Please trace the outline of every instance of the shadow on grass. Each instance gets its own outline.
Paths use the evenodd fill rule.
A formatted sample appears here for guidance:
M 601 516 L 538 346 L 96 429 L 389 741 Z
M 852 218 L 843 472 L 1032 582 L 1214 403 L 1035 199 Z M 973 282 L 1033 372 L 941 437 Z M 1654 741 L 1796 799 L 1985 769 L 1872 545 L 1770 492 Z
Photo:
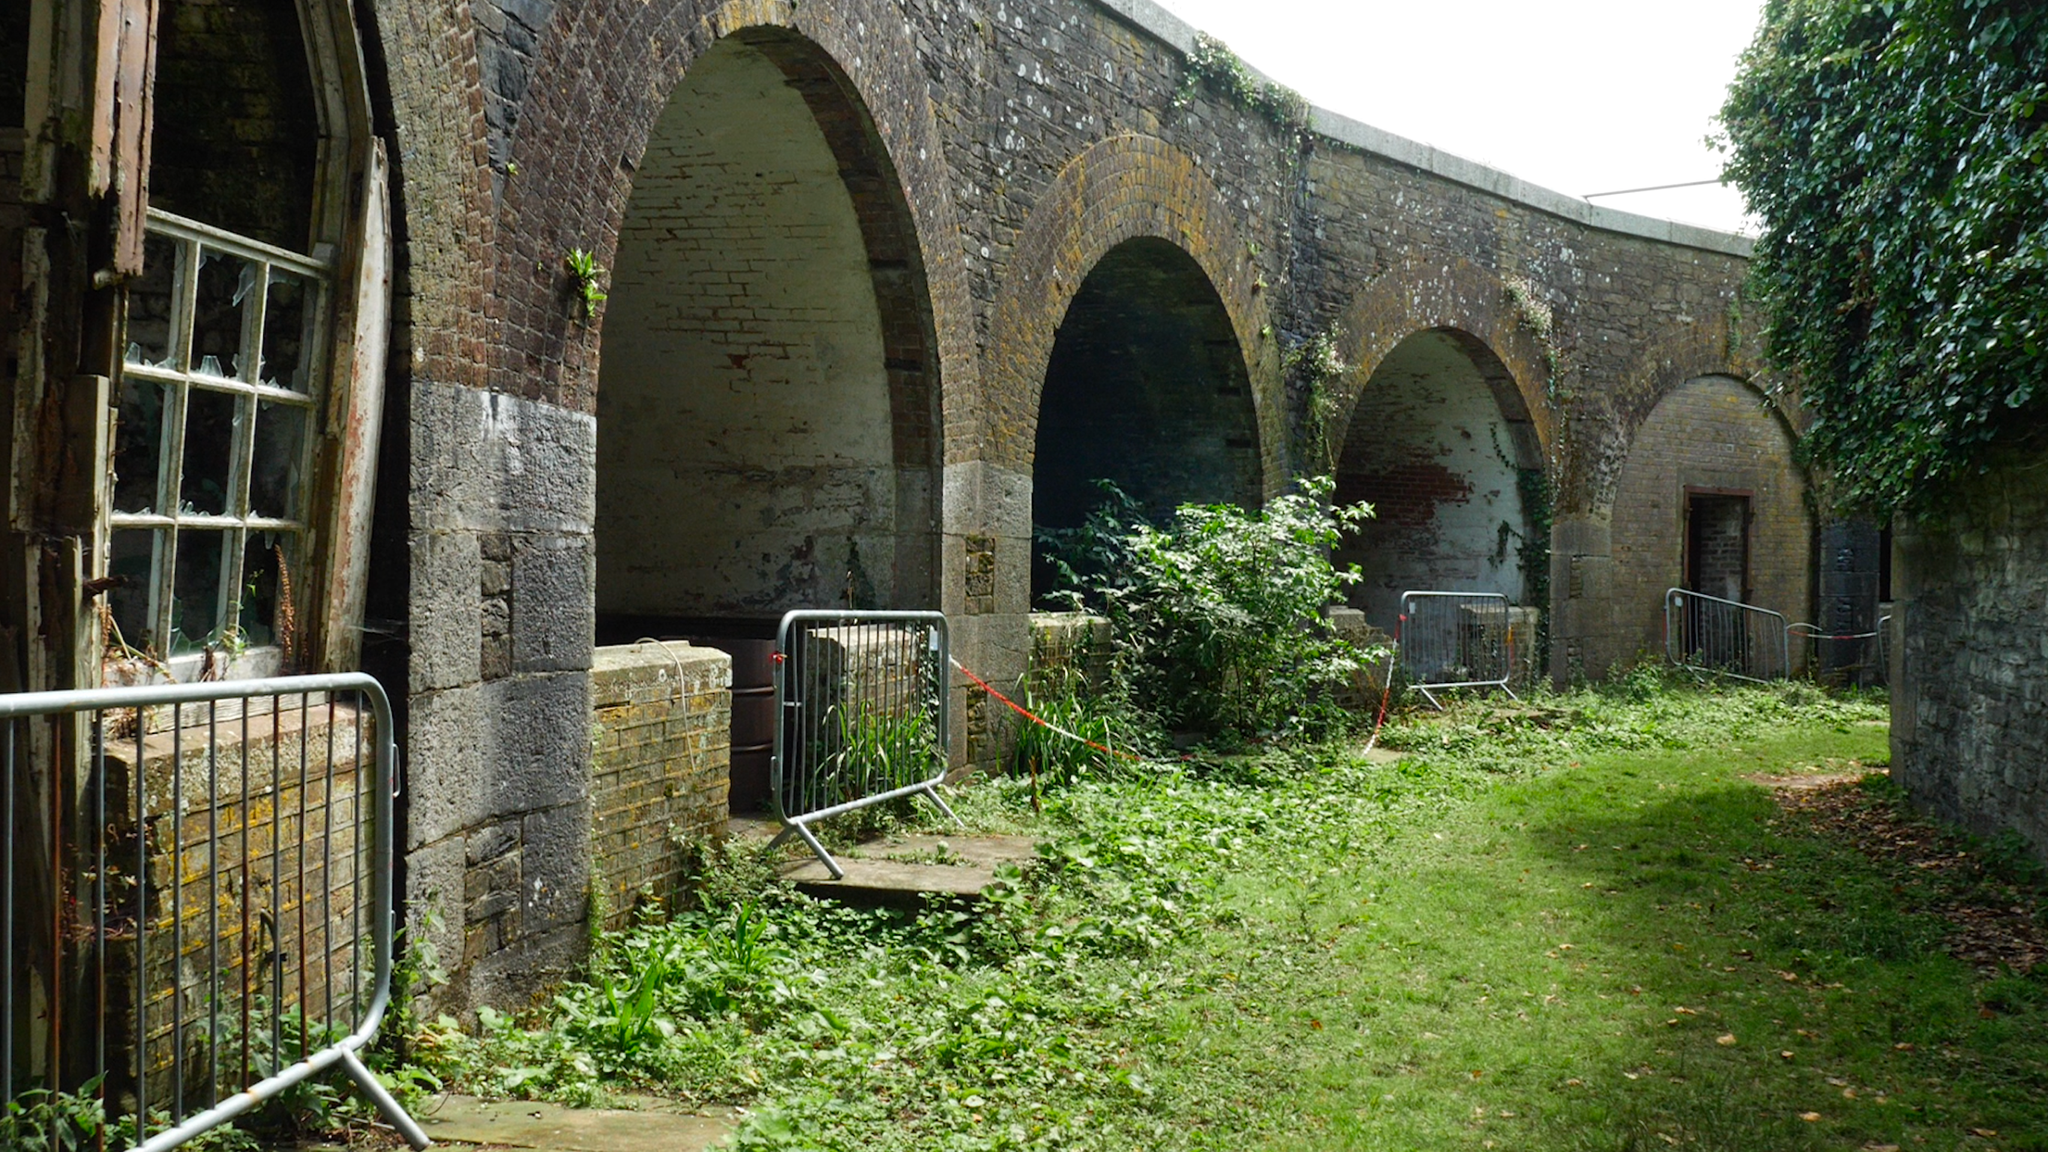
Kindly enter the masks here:
M 1669 1019 L 1628 1038 L 1653 1054 L 1627 1080 L 1579 1089 L 1553 1121 L 1563 1147 L 1610 1149 L 1694 1148 L 1738 1150 L 1906 1148 L 2048 1149 L 2048 974 L 1983 976 L 1946 954 L 1950 925 L 1929 910 L 1937 881 L 1865 856 L 1853 846 L 1822 835 L 1759 787 L 1721 784 L 1637 807 L 1592 783 L 1560 786 L 1551 810 L 1528 824 L 1527 843 L 1580 889 L 1584 936 L 1601 941 L 1602 963 L 1649 1002 L 1675 1006 Z

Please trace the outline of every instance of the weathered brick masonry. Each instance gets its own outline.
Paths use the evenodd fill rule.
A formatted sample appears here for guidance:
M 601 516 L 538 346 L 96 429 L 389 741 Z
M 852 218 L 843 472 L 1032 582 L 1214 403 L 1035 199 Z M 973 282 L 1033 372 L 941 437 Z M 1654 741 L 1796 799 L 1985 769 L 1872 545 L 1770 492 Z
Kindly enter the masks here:
M 1147 501 L 1267 496 L 1342 461 L 1357 494 L 1385 505 L 1387 530 L 1361 549 L 1383 589 L 1408 579 L 1519 592 L 1555 620 L 1554 673 L 1574 655 L 1593 671 L 1656 642 L 1633 598 L 1681 562 L 1683 534 L 1667 515 L 1688 486 L 1756 489 L 1758 565 L 1802 566 L 1803 480 L 1783 457 L 1780 418 L 1751 403 L 1688 425 L 1691 394 L 1753 395 L 1755 342 L 1737 298 L 1748 246 L 1736 238 L 1597 209 L 1318 110 L 1301 132 L 1186 83 L 1194 32 L 1143 0 L 372 0 L 359 6 L 375 128 L 390 153 L 396 294 L 366 658 L 404 691 L 406 899 L 442 906 L 441 955 L 466 958 L 450 1006 L 517 999 L 579 957 L 591 883 L 593 836 L 618 838 L 591 776 L 594 634 L 645 618 L 754 628 L 785 608 L 820 600 L 945 609 L 959 658 L 988 677 L 1014 681 L 1030 654 L 1035 474 L 1078 492 L 1091 472 L 1128 464 Z M 1756 475 L 1737 484 L 1694 475 L 1734 465 L 1635 446 L 1675 418 L 1677 442 L 1725 443 Z M 985 762 L 1003 723 L 959 685 L 957 754 Z M 1314 394 L 1288 354 L 1316 334 L 1331 334 L 1347 370 Z M 587 315 L 564 257 L 592 252 L 611 298 Z M 1640 478 L 1662 519 L 1647 530 L 1617 500 Z M 16 561 L 43 536 L 0 540 Z
M 1282 367 L 1286 350 L 1311 334 L 1336 329 L 1350 371 L 1338 385 L 1338 446 L 1355 400 L 1404 339 L 1439 329 L 1499 410 L 1471 413 L 1465 469 L 1493 461 L 1453 502 L 1486 499 L 1456 548 L 1466 579 L 1487 580 L 1502 522 L 1521 534 L 1531 521 L 1493 450 L 1552 479 L 1559 535 L 1588 564 L 1608 558 L 1612 500 L 1636 431 L 1664 395 L 1700 376 L 1754 377 L 1736 299 L 1746 248 L 1718 235 L 1591 209 L 1322 113 L 1304 137 L 1201 91 L 1178 107 L 1191 31 L 1142 2 L 612 2 L 382 0 L 374 5 L 400 180 L 410 414 L 411 894 L 463 891 L 477 829 L 522 822 L 528 891 L 553 894 L 499 951 L 476 959 L 457 1000 L 497 997 L 573 958 L 589 831 L 587 752 L 570 717 L 588 706 L 593 585 L 603 599 L 613 565 L 653 557 L 651 528 L 610 540 L 616 516 L 712 517 L 715 492 L 762 503 L 752 556 L 718 560 L 719 541 L 699 536 L 674 562 L 731 572 L 810 547 L 815 574 L 788 576 L 809 598 L 843 595 L 950 612 L 956 652 L 985 675 L 1016 677 L 1029 653 L 1031 539 L 1040 396 L 1068 308 L 1103 257 L 1135 239 L 1172 244 L 1206 278 L 1250 425 L 1217 440 L 1220 452 L 1242 443 L 1267 494 L 1311 465 L 1300 451 L 1306 400 Z M 697 312 L 684 342 L 770 320 L 763 288 L 807 247 L 795 239 L 670 229 L 693 255 L 655 266 L 620 245 L 656 218 L 637 214 L 636 176 L 660 170 L 685 198 L 709 193 L 657 126 L 696 62 L 730 37 L 803 97 L 851 201 L 843 216 L 867 262 L 885 379 L 833 376 L 850 399 L 778 434 L 805 452 L 744 451 L 748 415 L 689 453 L 610 494 L 611 435 L 645 435 L 705 377 L 677 367 L 622 429 L 602 425 L 599 354 L 614 321 L 635 315 L 620 341 Z M 698 358 L 741 397 L 766 388 L 763 367 L 845 349 L 830 302 L 754 345 L 680 344 L 661 366 Z M 842 512 L 771 499 L 772 477 L 807 453 L 813 470 L 848 467 Z M 619 272 L 606 305 L 586 322 L 562 262 L 577 247 Z M 695 601 L 678 585 L 671 615 L 792 607 L 759 582 Z M 982 757 L 997 723 L 963 693 L 964 755 Z M 632 610 L 657 609 L 664 565 L 640 564 Z M 1508 294 L 1513 279 L 1556 319 L 1543 334 Z M 1623 656 L 1655 638 L 1608 633 L 1586 640 Z M 726 478 L 681 487 L 679 477 L 707 466 Z M 858 550 L 869 583 L 847 578 L 847 551 Z M 1368 419 L 1356 433 L 1365 453 L 1382 421 Z

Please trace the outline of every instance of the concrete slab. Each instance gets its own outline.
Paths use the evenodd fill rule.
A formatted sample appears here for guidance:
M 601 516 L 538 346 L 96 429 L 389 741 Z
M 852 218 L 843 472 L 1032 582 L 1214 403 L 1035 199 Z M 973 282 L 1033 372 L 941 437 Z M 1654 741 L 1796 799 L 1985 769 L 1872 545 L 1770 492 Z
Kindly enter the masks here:
M 823 864 L 807 853 L 785 864 L 780 873 L 807 894 L 854 903 L 915 905 L 931 894 L 975 900 L 995 878 L 996 868 L 1005 863 L 1023 864 L 1036 856 L 1035 842 L 1029 837 L 997 835 L 948 835 L 904 834 L 864 844 L 834 855 L 845 872 L 844 879 L 833 880 Z
M 433 1141 L 506 1148 L 526 1148 L 556 1152 L 703 1152 L 720 1144 L 738 1128 L 738 1114 L 730 1108 L 683 1110 L 674 1102 L 651 1097 L 627 1099 L 631 1109 L 573 1109 L 558 1105 L 532 1102 L 491 1102 L 452 1094 L 428 1114 L 418 1116 L 423 1127 Z

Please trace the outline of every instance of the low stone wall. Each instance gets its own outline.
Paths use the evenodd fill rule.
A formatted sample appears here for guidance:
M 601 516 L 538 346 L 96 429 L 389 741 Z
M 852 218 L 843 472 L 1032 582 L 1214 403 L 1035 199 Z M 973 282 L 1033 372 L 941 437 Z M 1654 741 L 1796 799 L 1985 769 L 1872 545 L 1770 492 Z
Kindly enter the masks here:
M 2048 860 L 2048 678 L 2040 673 L 2048 645 L 2048 499 L 2048 457 L 2006 460 L 1985 475 L 1959 478 L 1953 504 L 1942 524 L 1897 524 L 1893 568 L 1894 607 L 1891 682 L 1893 776 L 1918 803 L 1983 835 L 2015 830 Z
M 1071 681 L 1078 687 L 1104 684 L 1108 678 L 1111 647 L 1111 625 L 1105 618 L 1079 612 L 1035 612 L 1030 615 L 1030 648 L 1026 674 L 1027 683 L 1034 691 L 1057 692 Z
M 692 839 L 724 836 L 727 825 L 731 738 L 731 657 L 721 651 L 676 642 L 597 648 L 592 673 L 592 758 L 591 781 L 593 886 L 604 894 L 605 927 L 625 927 L 641 894 L 671 903 L 682 883 L 683 845 Z

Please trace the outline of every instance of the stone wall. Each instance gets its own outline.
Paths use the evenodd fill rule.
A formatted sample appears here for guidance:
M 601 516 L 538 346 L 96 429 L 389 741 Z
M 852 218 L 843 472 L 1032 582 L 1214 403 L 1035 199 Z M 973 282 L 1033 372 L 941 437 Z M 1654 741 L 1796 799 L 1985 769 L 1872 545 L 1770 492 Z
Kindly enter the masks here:
M 1896 523 L 1893 566 L 1892 775 L 1916 801 L 1983 836 L 2013 830 L 2048 860 L 2048 684 L 2039 673 L 2048 649 L 2048 455 L 2007 456 L 1986 473 L 1951 479 L 1952 511 L 1938 522 Z
M 727 826 L 731 736 L 731 658 L 723 652 L 679 643 L 645 643 L 597 649 L 592 674 L 591 748 L 592 872 L 603 894 L 607 928 L 624 928 L 644 895 L 671 908 L 683 882 L 688 842 L 723 837 Z

